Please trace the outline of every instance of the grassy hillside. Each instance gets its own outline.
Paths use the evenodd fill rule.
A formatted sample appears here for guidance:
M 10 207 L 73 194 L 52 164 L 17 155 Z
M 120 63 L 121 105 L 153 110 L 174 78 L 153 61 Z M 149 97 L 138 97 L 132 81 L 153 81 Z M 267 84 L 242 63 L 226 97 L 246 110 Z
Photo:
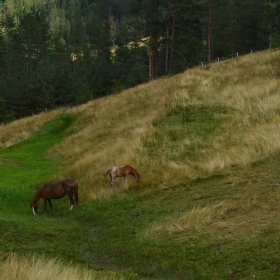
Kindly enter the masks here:
M 38 115 L 0 127 L 0 204 L 0 218 L 2 261 L 0 272 L 7 271 L 7 267 L 14 266 L 14 273 L 1 279 L 25 279 L 29 277 L 21 271 L 37 271 L 33 279 L 47 279 L 55 276 L 46 274 L 46 270 L 61 273 L 60 280 L 74 274 L 74 279 L 279 279 L 280 185 L 279 175 L 280 159 L 280 51 L 249 55 L 236 60 L 213 65 L 207 69 L 194 69 L 167 79 L 162 79 L 67 110 Z M 54 211 L 43 215 L 43 202 L 39 201 L 39 214 L 34 218 L 28 203 L 41 184 L 46 181 L 57 181 L 66 178 L 76 179 L 80 186 L 80 206 L 69 213 L 67 197 L 53 202 Z M 109 178 L 101 175 L 112 166 L 130 164 L 140 173 L 141 181 L 138 185 L 132 178 L 125 187 L 121 178 L 116 179 L 113 189 L 109 185 Z

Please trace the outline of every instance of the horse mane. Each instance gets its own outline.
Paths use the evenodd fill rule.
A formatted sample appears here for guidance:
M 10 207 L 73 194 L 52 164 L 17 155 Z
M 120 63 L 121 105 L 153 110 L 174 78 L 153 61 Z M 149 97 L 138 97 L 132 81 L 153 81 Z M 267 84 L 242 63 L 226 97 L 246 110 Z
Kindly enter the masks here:
M 33 197 L 31 201 L 34 202 L 32 201 L 38 202 L 42 196 L 42 194 L 41 196 L 42 190 L 45 184 L 43 184 L 36 192 Z

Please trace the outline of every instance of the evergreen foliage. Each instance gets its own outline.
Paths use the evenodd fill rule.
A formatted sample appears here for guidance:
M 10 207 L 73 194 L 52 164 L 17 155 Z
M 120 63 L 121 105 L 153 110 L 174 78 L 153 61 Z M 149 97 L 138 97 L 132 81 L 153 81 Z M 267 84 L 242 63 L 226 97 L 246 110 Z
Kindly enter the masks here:
M 162 1 L 154 0 L 89 0 L 7 0 L 0 3 L 0 92 L 1 120 L 7 119 L 3 116 L 8 112 L 13 112 L 13 117 L 17 118 L 40 112 L 46 108 L 81 103 L 100 96 L 109 94 L 162 76 L 181 72 L 204 61 L 230 55 L 237 52 L 241 54 L 269 48 L 270 44 L 274 47 L 280 47 L 280 4 L 275 0 L 250 0 L 246 1 L 236 0 L 231 1 L 221 0 L 166 0 Z

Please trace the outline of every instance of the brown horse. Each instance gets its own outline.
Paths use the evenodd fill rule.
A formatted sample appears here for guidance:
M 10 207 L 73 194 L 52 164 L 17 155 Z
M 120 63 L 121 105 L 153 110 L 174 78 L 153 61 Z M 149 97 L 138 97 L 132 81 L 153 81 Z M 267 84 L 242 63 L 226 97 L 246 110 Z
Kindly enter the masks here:
M 56 183 L 46 183 L 41 186 L 35 194 L 33 198 L 30 202 L 30 206 L 32 209 L 34 215 L 38 214 L 37 213 L 38 207 L 38 202 L 40 198 L 44 198 L 44 213 L 46 213 L 47 203 L 48 202 L 51 209 L 53 211 L 51 199 L 59 199 L 65 196 L 66 195 L 69 197 L 70 201 L 70 210 L 72 210 L 74 203 L 73 194 L 75 198 L 75 203 L 78 204 L 78 185 L 75 181 L 67 179 L 66 180 Z
M 123 165 L 125 166 L 121 166 L 117 167 L 115 166 L 110 169 L 105 173 L 103 175 L 104 177 L 108 175 L 109 174 L 111 179 L 110 184 L 112 187 L 113 185 L 114 179 L 117 177 L 124 177 L 124 180 L 126 184 L 128 175 L 132 175 L 135 179 L 137 183 L 138 182 L 140 181 L 140 176 L 134 168 L 129 165 Z

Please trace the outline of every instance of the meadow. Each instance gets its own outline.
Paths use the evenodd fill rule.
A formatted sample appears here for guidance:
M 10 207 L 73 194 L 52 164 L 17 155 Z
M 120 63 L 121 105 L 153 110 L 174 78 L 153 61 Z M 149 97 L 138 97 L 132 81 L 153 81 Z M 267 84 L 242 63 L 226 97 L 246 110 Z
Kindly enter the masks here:
M 0 126 L 0 279 L 221 279 L 280 279 L 280 202 L 280 181 L 279 176 L 280 156 L 280 50 L 246 55 L 238 59 L 212 65 L 205 69 L 195 68 L 175 76 L 161 79 L 75 107 L 44 113 Z M 79 184 L 80 205 L 69 211 L 69 200 L 65 198 L 53 202 L 54 211 L 43 214 L 43 200 L 39 201 L 38 215 L 33 217 L 29 202 L 38 188 L 46 181 L 58 181 L 66 178 L 75 179 Z M 121 178 L 116 179 L 113 189 L 109 185 L 109 178 L 102 175 L 111 166 L 131 164 L 141 176 L 141 181 L 138 185 L 131 177 L 126 186 Z

